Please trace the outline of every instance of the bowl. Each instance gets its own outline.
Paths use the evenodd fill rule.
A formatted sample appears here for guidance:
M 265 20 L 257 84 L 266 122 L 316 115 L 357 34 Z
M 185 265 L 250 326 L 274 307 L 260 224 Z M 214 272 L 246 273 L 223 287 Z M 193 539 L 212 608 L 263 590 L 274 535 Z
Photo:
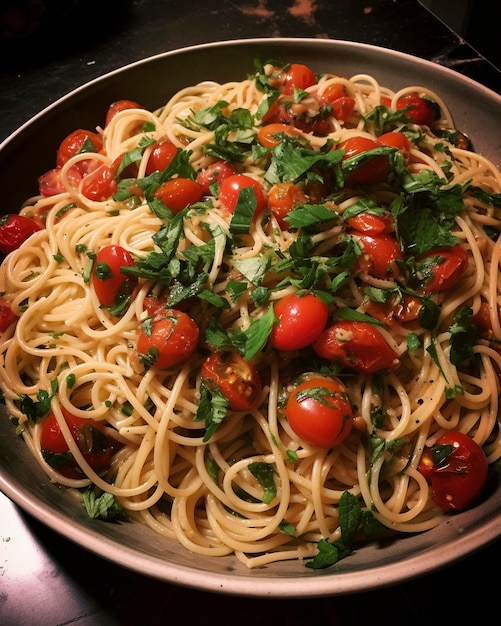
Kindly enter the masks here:
M 450 564 L 495 540 L 501 531 L 501 484 L 490 483 L 481 503 L 473 509 L 451 516 L 442 524 L 430 531 L 366 543 L 357 548 L 351 556 L 324 570 L 311 570 L 298 561 L 283 562 L 249 570 L 233 557 L 208 558 L 192 554 L 181 546 L 136 523 L 90 520 L 80 505 L 64 490 L 49 481 L 29 452 L 2 409 L 0 417 L 0 489 L 18 506 L 62 535 L 90 551 L 123 567 L 166 582 L 218 593 L 262 597 L 309 597 L 346 594 L 393 584 L 414 578 Z M 25 198 L 37 192 L 37 177 L 52 167 L 57 148 L 62 139 L 76 127 L 91 128 L 103 123 L 103 113 L 111 102 L 124 98 L 138 101 L 151 110 L 158 108 L 179 89 L 204 80 L 228 81 L 241 79 L 254 71 L 254 58 L 279 58 L 309 65 L 317 72 L 328 71 L 339 74 L 369 73 L 394 90 L 410 83 L 425 85 L 443 97 L 450 106 L 457 126 L 472 138 L 476 149 L 499 165 L 501 161 L 501 117 L 501 96 L 449 69 L 415 57 L 370 45 L 342 41 L 303 39 L 248 39 L 195 46 L 155 56 L 119 69 L 81 86 L 36 115 L 0 145 L 0 185 L 3 190 L 2 206 L 5 212 L 17 212 Z

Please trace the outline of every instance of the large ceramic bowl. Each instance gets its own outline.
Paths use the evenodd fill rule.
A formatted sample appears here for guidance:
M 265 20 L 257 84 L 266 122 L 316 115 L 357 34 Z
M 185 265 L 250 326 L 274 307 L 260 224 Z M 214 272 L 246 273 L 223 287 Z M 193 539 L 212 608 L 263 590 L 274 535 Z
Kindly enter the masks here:
M 19 438 L 4 412 L 0 413 L 0 489 L 24 510 L 74 542 L 106 559 L 151 577 L 177 584 L 214 592 L 264 597 L 308 597 L 348 593 L 375 588 L 411 579 L 451 563 L 490 543 L 501 534 L 501 485 L 493 484 L 482 503 L 474 509 L 450 517 L 448 521 L 431 531 L 413 536 L 402 535 L 384 543 L 369 543 L 328 570 L 313 571 L 298 562 L 284 562 L 251 571 L 231 557 L 205 558 L 188 552 L 178 544 L 160 537 L 148 528 L 131 523 L 113 523 L 89 519 L 81 506 L 73 501 L 64 491 L 48 481 Z M 457 126 L 474 140 L 475 149 L 501 165 L 501 97 L 459 74 L 427 61 L 373 46 L 337 41 L 305 39 L 254 39 L 196 46 L 156 56 L 112 72 L 79 88 L 47 108 L 18 130 L 0 146 L 0 187 L 2 191 L 2 209 L 6 212 L 17 211 L 25 198 L 37 191 L 36 177 L 52 167 L 55 152 L 62 138 L 77 127 L 92 128 L 102 123 L 103 113 L 111 102 L 123 98 L 135 100 L 152 109 L 159 107 L 178 89 L 203 80 L 240 80 L 253 71 L 255 58 L 275 58 L 309 64 L 316 72 L 327 71 L 348 75 L 362 72 L 372 74 L 383 84 L 395 89 L 411 84 L 428 86 L 444 98 L 452 110 Z

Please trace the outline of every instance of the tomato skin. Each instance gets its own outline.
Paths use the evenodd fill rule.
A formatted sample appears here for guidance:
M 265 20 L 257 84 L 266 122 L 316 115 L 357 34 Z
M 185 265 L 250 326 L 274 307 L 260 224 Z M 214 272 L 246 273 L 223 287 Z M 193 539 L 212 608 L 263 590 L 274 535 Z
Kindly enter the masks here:
M 228 352 L 217 352 L 209 355 L 203 363 L 201 374 L 203 380 L 212 391 L 218 389 L 228 400 L 230 409 L 236 411 L 249 410 L 254 407 L 261 393 L 262 387 L 260 375 L 251 363 L 236 353 Z
M 86 130 L 80 128 L 74 131 L 65 137 L 58 148 L 56 161 L 57 167 L 61 167 L 72 157 L 81 152 L 99 152 L 103 149 L 103 144 L 101 136 L 94 132 Z M 79 167 L 84 162 L 78 164 Z
M 364 374 L 371 374 L 384 369 L 394 369 L 399 363 L 398 355 L 386 341 L 382 334 L 371 324 L 364 322 L 341 320 L 325 329 L 317 338 L 313 344 L 313 348 L 318 356 L 332 362 L 339 362 L 351 369 Z
M 286 416 L 291 427 L 297 435 L 309 443 L 322 448 L 331 448 L 341 444 L 349 435 L 353 426 L 353 411 L 346 395 L 346 389 L 341 383 L 334 379 L 321 376 L 312 376 L 299 384 L 294 390 L 287 401 L 286 410 Z
M 283 136 L 292 137 L 297 137 L 301 135 L 294 126 L 279 122 L 265 124 L 259 129 L 257 137 L 258 142 L 265 148 L 273 148 L 281 142 Z
M 430 99 L 422 97 L 417 92 L 413 92 L 400 97 L 397 101 L 396 106 L 397 110 L 401 110 L 410 107 L 406 114 L 415 124 L 422 125 L 431 126 L 434 121 L 438 118 L 440 113 L 438 105 Z
M 164 171 L 176 156 L 178 151 L 177 147 L 172 142 L 166 138 L 163 138 L 158 141 L 151 151 L 145 170 L 146 175 L 149 175 L 156 171 Z
M 106 127 L 116 115 L 122 111 L 136 108 L 140 109 L 144 108 L 140 104 L 135 101 L 130 100 L 126 99 L 121 99 L 111 104 L 106 114 L 105 123 Z
M 375 318 L 384 322 L 388 325 L 392 325 L 414 321 L 418 318 L 423 305 L 420 298 L 407 294 L 405 294 L 401 297 L 390 298 L 388 302 L 383 303 L 379 302 L 370 301 L 365 308 L 365 312 Z
M 455 285 L 464 273 L 468 267 L 468 253 L 459 243 L 449 248 L 442 248 L 431 250 L 418 257 L 418 266 L 423 267 L 423 262 L 426 265 L 425 278 L 421 286 L 425 293 L 432 293 L 449 289 Z
M 404 133 L 399 132 L 395 131 L 391 131 L 383 134 L 378 137 L 378 141 L 384 145 L 397 148 L 402 154 L 405 159 L 409 157 L 412 146 L 411 142 Z
M 279 300 L 274 306 L 274 312 L 279 322 L 273 325 L 269 340 L 275 349 L 283 351 L 292 351 L 301 349 L 311 344 L 323 330 L 327 322 L 328 316 L 328 306 L 318 297 L 312 294 L 300 295 L 292 293 Z
M 480 494 L 486 484 L 488 472 L 488 464 L 487 459 L 481 447 L 470 437 L 458 431 L 449 431 L 439 438 L 434 446 L 430 449 L 425 449 L 418 468 L 431 485 L 434 493 L 434 502 L 444 511 L 454 510 L 461 511 L 467 508 Z M 434 460 L 433 451 L 442 446 L 450 446 L 450 452 L 436 464 Z
M 199 184 L 202 189 L 202 195 L 211 195 L 210 186 L 214 184 L 220 185 L 225 179 L 238 173 L 237 171 L 232 163 L 220 160 L 215 162 L 198 172 L 196 179 L 197 184 Z
M 17 249 L 33 234 L 41 229 L 40 224 L 31 218 L 17 214 L 8 214 L 0 218 L 0 252 L 6 255 Z
M 266 209 L 267 203 L 265 195 L 261 186 L 256 180 L 245 174 L 236 174 L 224 179 L 220 187 L 219 194 L 219 198 L 222 208 L 231 213 L 233 213 L 237 205 L 240 192 L 242 189 L 251 187 L 254 191 L 256 202 L 256 207 L 254 216 L 256 216 Z
M 39 193 L 45 197 L 49 197 L 66 192 L 66 188 L 61 180 L 61 168 L 57 167 L 50 170 L 41 175 L 38 179 Z M 72 188 L 77 189 L 82 179 L 82 174 L 77 167 L 70 167 L 67 173 L 67 178 L 69 183 Z
M 161 199 L 168 208 L 175 213 L 177 213 L 200 200 L 203 192 L 201 186 L 196 182 L 188 178 L 179 177 L 177 178 L 172 178 L 162 183 L 154 193 L 154 197 Z
M 109 439 L 103 426 L 96 421 L 75 416 L 61 406 L 61 411 L 74 439 L 87 462 L 94 471 L 98 472 L 109 467 L 117 446 Z M 50 412 L 43 425 L 41 436 L 41 445 L 44 456 L 51 455 L 63 455 L 69 453 L 69 449 L 53 412 Z M 56 469 L 59 473 L 69 478 L 84 478 L 84 475 L 72 456 Z
M 17 315 L 13 312 L 8 302 L 4 298 L 0 297 L 0 333 L 5 331 L 12 324 L 18 319 Z
M 111 168 L 103 162 L 82 178 L 81 188 L 81 192 L 83 196 L 92 201 L 102 202 L 110 198 L 116 191 L 118 186 L 115 180 L 116 167 Z
M 359 258 L 357 262 L 359 269 L 378 279 L 394 279 L 398 277 L 400 273 L 397 265 L 395 261 L 404 257 L 404 256 L 395 237 L 390 234 L 384 233 L 364 233 L 360 234 L 356 231 L 351 233 L 362 249 L 363 254 Z
M 268 125 L 273 124 L 280 124 L 288 126 L 307 133 L 312 133 L 319 136 L 326 136 L 332 129 L 331 115 L 326 112 L 321 110 L 321 102 L 318 100 L 318 113 L 312 115 L 310 111 L 301 103 L 297 103 L 289 96 L 282 95 L 276 100 L 262 119 L 263 123 Z
M 199 336 L 199 328 L 195 321 L 184 312 L 174 309 L 159 309 L 152 317 L 147 319 L 142 323 L 136 346 L 140 357 L 146 367 L 154 366 L 160 369 L 166 369 L 184 364 L 193 354 L 197 348 Z
M 370 186 L 379 184 L 385 181 L 387 177 L 389 169 L 389 159 L 387 155 L 379 155 L 370 159 L 370 161 L 360 165 L 355 169 L 348 173 L 345 180 L 345 185 L 363 185 Z M 373 149 L 380 147 L 382 144 L 374 140 L 367 137 L 358 136 L 350 138 L 339 144 L 338 148 L 344 150 L 343 161 L 351 157 L 356 156 Z
M 109 307 L 118 305 L 126 299 L 130 297 L 137 285 L 137 278 L 121 273 L 121 267 L 132 267 L 134 264 L 134 260 L 131 254 L 121 246 L 112 244 L 99 250 L 92 268 L 91 278 L 91 282 L 97 297 L 102 305 Z
M 391 213 L 387 212 L 381 215 L 368 212 L 361 212 L 347 220 L 348 225 L 354 230 L 364 233 L 369 233 L 373 234 L 382 233 L 388 233 L 394 231 L 394 219 Z
M 304 192 L 295 184 L 291 182 L 278 183 L 273 185 L 268 193 L 268 206 L 271 212 L 277 221 L 282 230 L 287 230 L 290 226 L 285 220 L 289 213 L 297 206 L 307 203 L 307 198 Z
M 321 100 L 329 103 L 332 108 L 332 114 L 338 121 L 347 121 L 352 114 L 355 104 L 355 99 L 347 94 L 344 85 L 338 83 L 334 83 L 326 87 L 321 96 Z
M 295 88 L 305 90 L 309 87 L 315 85 L 317 82 L 316 76 L 310 68 L 304 64 L 292 63 L 291 65 L 283 69 L 279 72 L 278 76 L 270 80 L 270 84 L 276 89 L 280 90 L 284 95 L 292 95 Z

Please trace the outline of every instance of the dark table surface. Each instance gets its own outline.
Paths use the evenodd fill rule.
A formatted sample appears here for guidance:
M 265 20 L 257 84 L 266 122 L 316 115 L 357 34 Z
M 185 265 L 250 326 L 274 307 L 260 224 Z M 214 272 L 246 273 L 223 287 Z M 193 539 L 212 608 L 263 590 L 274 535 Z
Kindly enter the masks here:
M 48 105 L 80 85 L 121 66 L 172 49 L 213 41 L 258 37 L 308 37 L 338 39 L 378 45 L 434 61 L 501 93 L 501 72 L 415 0 L 246 0 L 238 2 L 206 0 L 202 3 L 154 0 L 89 0 L 80 3 L 67 0 L 66 7 L 78 7 L 56 17 L 56 27 L 19 24 L 15 39 L 3 22 L 0 56 L 0 141 Z M 179 618 L 183 624 L 214 623 L 242 626 L 275 622 L 288 626 L 303 624 L 346 625 L 404 622 L 407 626 L 469 623 L 466 613 L 473 610 L 478 624 L 489 615 L 499 585 L 496 565 L 501 559 L 501 544 L 499 540 L 449 566 L 408 582 L 352 595 L 311 599 L 260 599 L 226 596 L 190 589 L 153 580 L 108 562 L 67 540 L 27 514 L 0 493 L 0 625 L 5 626 L 48 626 L 67 624 L 82 626 L 149 625 L 166 623 Z

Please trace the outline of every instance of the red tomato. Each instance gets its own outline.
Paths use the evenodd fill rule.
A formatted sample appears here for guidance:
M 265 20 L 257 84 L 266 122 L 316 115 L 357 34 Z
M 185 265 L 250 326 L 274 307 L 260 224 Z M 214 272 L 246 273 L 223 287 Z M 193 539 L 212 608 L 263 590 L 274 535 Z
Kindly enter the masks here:
M 69 159 L 77 154 L 89 152 L 98 152 L 102 150 L 103 144 L 101 136 L 94 132 L 82 129 L 77 129 L 68 135 L 61 143 L 58 149 L 57 156 L 57 166 L 62 167 Z
M 338 362 L 360 373 L 369 374 L 385 369 L 395 368 L 399 362 L 398 355 L 389 345 L 383 336 L 372 324 L 355 321 L 341 320 L 324 330 L 313 343 L 313 347 L 318 356 L 329 361 Z
M 255 217 L 266 208 L 267 202 L 262 187 L 256 180 L 245 174 L 235 174 L 224 179 L 220 187 L 219 194 L 219 198 L 222 208 L 231 213 L 233 213 L 237 205 L 240 193 L 242 189 L 251 187 L 254 191 L 256 202 Z
M 360 233 L 353 231 L 351 234 L 361 247 L 363 255 L 358 258 L 358 268 L 372 276 L 379 279 L 394 279 L 399 276 L 399 271 L 398 266 L 395 261 L 404 257 L 396 239 L 393 235 L 385 233 Z
M 158 297 L 154 295 L 148 295 L 144 298 L 143 303 L 143 310 L 147 312 L 148 316 L 152 316 L 156 314 L 159 310 L 167 308 L 166 307 L 167 296 L 165 294 Z
M 330 448 L 341 444 L 351 432 L 353 424 L 353 410 L 347 397 L 345 387 L 336 380 L 321 376 L 315 376 L 305 380 L 296 387 L 289 398 L 286 407 L 286 416 L 291 427 L 297 435 L 309 443 L 324 448 Z
M 404 158 L 409 158 L 410 152 L 412 145 L 410 141 L 405 134 L 397 131 L 393 131 L 382 134 L 378 137 L 378 141 L 383 144 L 387 146 L 394 147 L 401 151 Z
M 64 418 L 79 449 L 87 462 L 94 471 L 99 472 L 109 467 L 117 445 L 109 439 L 103 426 L 94 420 L 78 417 L 69 413 L 66 409 L 61 408 Z M 68 446 L 53 412 L 50 412 L 44 423 L 41 435 L 41 444 L 43 455 L 47 462 L 61 474 L 69 478 L 85 478 L 84 474 L 75 461 L 69 450 Z
M 286 182 L 273 185 L 268 193 L 268 206 L 279 225 L 282 230 L 286 230 L 291 226 L 284 220 L 294 208 L 303 204 L 307 203 L 307 198 L 303 191 L 295 184 L 291 182 Z
M 17 249 L 33 234 L 41 229 L 40 224 L 28 217 L 17 214 L 8 214 L 0 217 L 0 253 L 7 254 Z
M 290 137 L 300 136 L 295 127 L 284 123 L 270 123 L 261 127 L 258 132 L 257 138 L 259 143 L 266 148 L 272 148 L 279 144 L 282 140 L 284 135 Z
M 262 388 L 261 380 L 258 372 L 251 363 L 236 353 L 226 352 L 217 352 L 208 356 L 202 365 L 202 379 L 212 391 L 218 390 L 225 396 L 229 403 L 229 408 L 236 411 L 249 410 L 254 407 L 260 395 Z
M 403 96 L 398 99 L 396 105 L 397 110 L 409 108 L 406 114 L 415 124 L 430 126 L 435 120 L 439 118 L 440 113 L 439 108 L 437 103 L 428 98 L 420 96 L 416 91 Z
M 105 122 L 106 127 L 114 117 L 119 113 L 125 110 L 133 109 L 137 108 L 142 109 L 143 107 L 135 101 L 124 99 L 115 102 L 111 104 L 107 112 Z
M 391 213 L 387 212 L 383 214 L 376 214 L 368 212 L 361 212 L 347 220 L 348 225 L 353 229 L 362 233 L 369 233 L 373 234 L 393 232 L 394 228 L 394 219 Z
M 321 103 L 318 101 L 318 112 L 312 115 L 308 107 L 301 103 L 297 103 L 289 96 L 280 96 L 273 104 L 261 120 L 267 125 L 274 124 L 279 124 L 288 125 L 307 133 L 312 133 L 319 136 L 324 136 L 332 130 L 332 123 L 330 117 L 329 112 L 321 109 Z
M 129 300 L 137 284 L 137 279 L 121 272 L 121 267 L 130 267 L 134 265 L 134 261 L 132 256 L 127 250 L 120 246 L 112 244 L 100 249 L 96 256 L 91 275 L 91 281 L 97 297 L 101 304 L 108 307 L 119 306 Z
M 154 193 L 154 197 L 161 199 L 168 208 L 175 213 L 177 213 L 200 200 L 202 196 L 202 187 L 196 182 L 188 178 L 177 177 L 179 178 L 172 178 L 162 183 Z
M 0 333 L 5 331 L 10 326 L 18 319 L 16 315 L 13 312 L 8 302 L 4 298 L 0 297 Z
M 488 339 L 492 337 L 493 333 L 491 318 L 491 307 L 486 301 L 482 301 L 479 308 L 477 312 L 473 315 L 472 320 L 478 327 L 479 331 L 481 337 Z
M 305 65 L 294 63 L 282 69 L 281 69 L 277 77 L 271 79 L 270 82 L 271 86 L 279 90 L 284 94 L 289 95 L 293 94 L 295 88 L 304 90 L 311 86 L 315 85 L 317 82 L 315 75 L 311 69 Z
M 423 276 L 422 289 L 427 293 L 431 293 L 448 289 L 454 286 L 465 272 L 468 266 L 468 253 L 459 243 L 449 248 L 441 248 L 429 251 L 418 257 L 418 270 Z
M 294 293 L 288 295 L 277 302 L 274 306 L 274 313 L 278 320 L 273 326 L 270 336 L 271 345 L 278 350 L 289 351 L 301 349 L 311 344 L 323 330 L 328 318 L 328 306 L 318 297 L 312 294 L 308 294 L 300 296 Z
M 176 156 L 178 151 L 177 147 L 168 139 L 164 137 L 164 139 L 159 140 L 152 150 L 148 159 L 145 171 L 146 175 L 149 175 L 156 171 L 164 171 Z
M 237 172 L 233 164 L 229 162 L 220 160 L 215 162 L 198 172 L 196 179 L 196 182 L 202 187 L 202 195 L 211 195 L 211 191 L 210 189 L 211 185 L 216 184 L 220 185 L 227 178 L 237 173 Z
M 358 166 L 357 168 L 349 172 L 344 182 L 348 185 L 374 185 L 379 184 L 385 181 L 387 177 L 389 168 L 389 159 L 387 155 L 380 155 L 372 158 L 367 162 Z M 353 137 L 339 144 L 338 148 L 344 150 L 343 162 L 347 159 L 377 148 L 383 145 L 371 138 L 361 137 Z
M 405 293 L 402 297 L 398 296 L 384 303 L 370 301 L 365 308 L 365 312 L 377 319 L 383 321 L 389 325 L 403 323 L 413 321 L 419 318 L 419 314 L 422 307 L 422 303 L 420 299 Z
M 424 450 L 418 469 L 430 483 L 434 493 L 433 497 L 436 504 L 444 511 L 452 510 L 461 511 L 467 508 L 481 493 L 486 483 L 488 471 L 488 464 L 487 459 L 481 447 L 469 436 L 457 431 L 449 431 L 437 440 L 436 444 L 432 448 Z
M 38 178 L 39 190 L 41 195 L 48 197 L 62 193 L 66 193 L 66 189 L 61 180 L 61 168 L 53 168 L 42 175 Z M 75 167 L 71 167 L 67 172 L 67 178 L 71 187 L 77 189 L 82 179 L 82 173 Z
M 165 369 L 184 364 L 193 354 L 197 347 L 199 336 L 199 328 L 195 321 L 184 312 L 174 309 L 161 309 L 154 315 L 148 318 L 142 323 L 137 342 L 137 350 L 141 359 L 146 367 L 154 366 L 160 369 Z
M 344 121 L 348 120 L 352 113 L 355 105 L 355 99 L 352 97 L 347 95 L 344 85 L 337 83 L 327 86 L 322 94 L 321 101 L 326 101 L 332 106 L 332 113 L 335 118 L 340 121 Z
M 110 198 L 116 191 L 118 187 L 115 177 L 116 167 L 111 168 L 104 163 L 102 163 L 89 173 L 82 179 L 81 188 L 81 194 L 89 200 L 101 202 Z

